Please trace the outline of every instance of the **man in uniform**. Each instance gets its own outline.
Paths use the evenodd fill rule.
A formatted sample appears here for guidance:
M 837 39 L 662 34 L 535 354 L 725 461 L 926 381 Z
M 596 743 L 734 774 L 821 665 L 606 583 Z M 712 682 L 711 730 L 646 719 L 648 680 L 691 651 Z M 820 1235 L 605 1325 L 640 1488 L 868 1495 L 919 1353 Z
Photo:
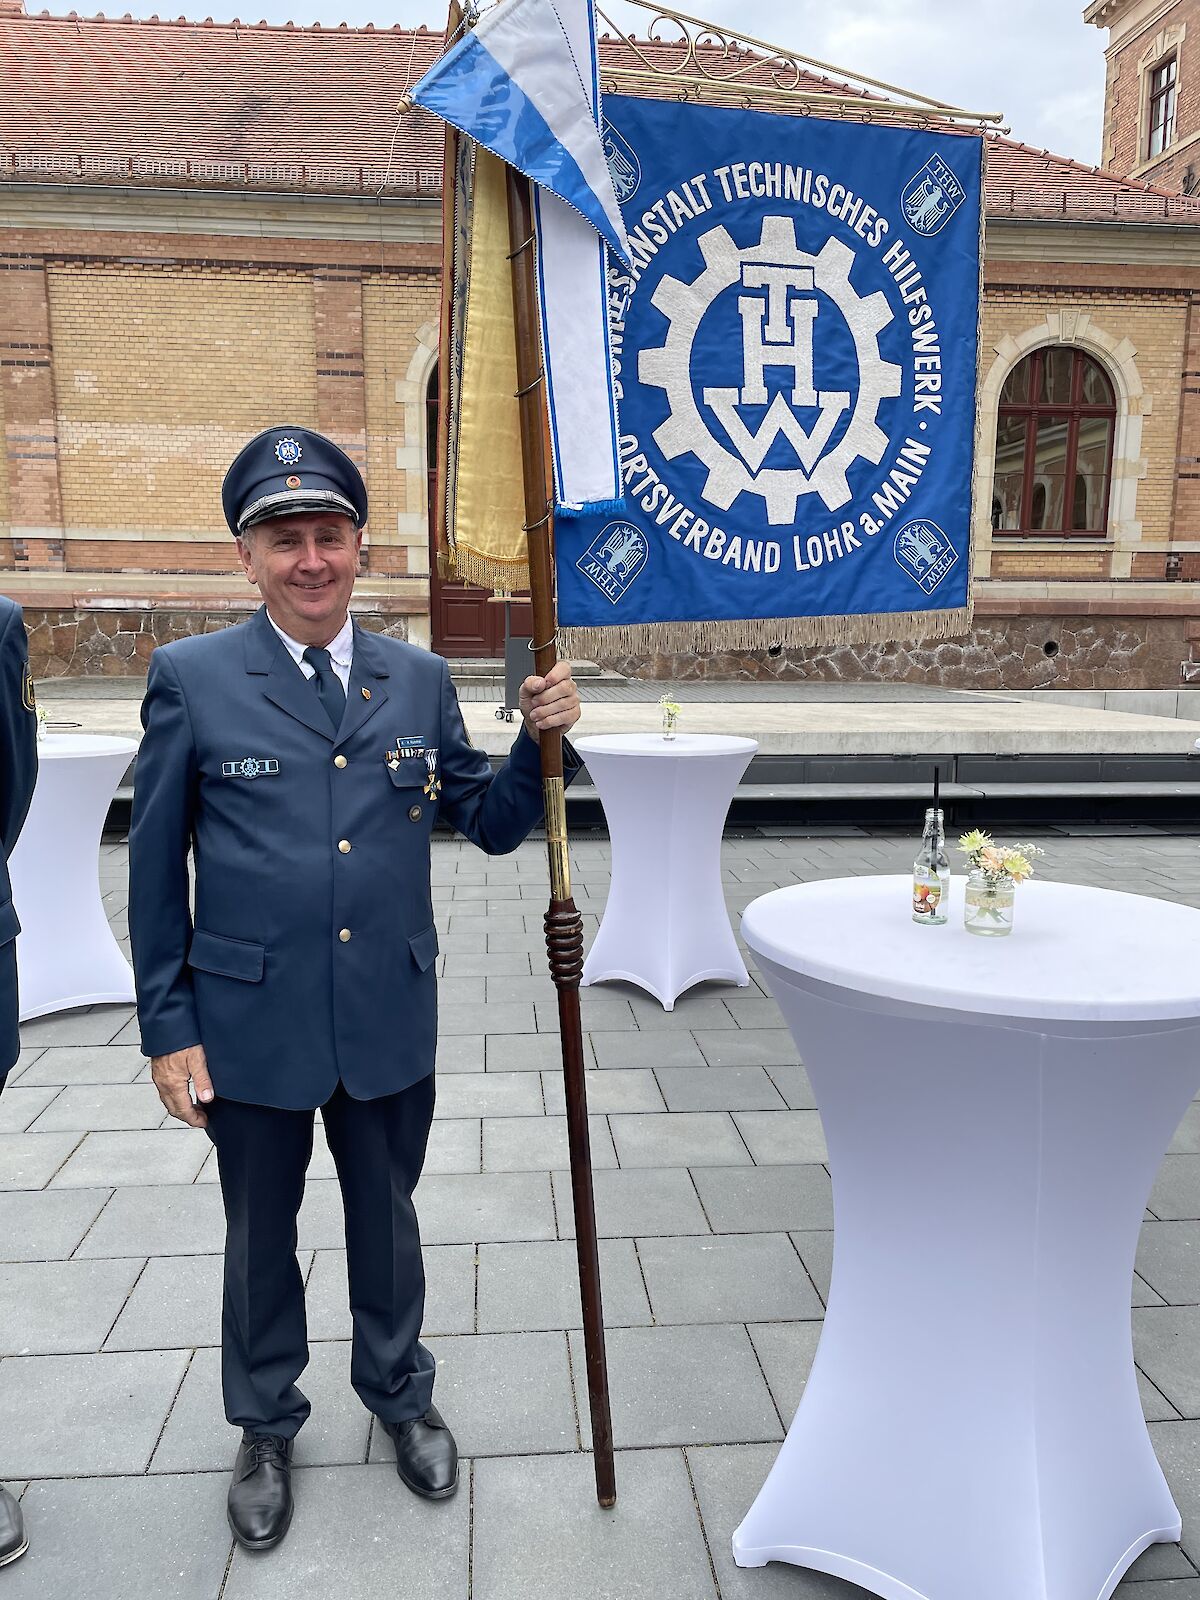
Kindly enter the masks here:
M 244 1430 L 227 1502 L 232 1531 L 246 1549 L 277 1545 L 291 1522 L 291 1443 L 311 1409 L 297 1384 L 308 1357 L 296 1224 L 319 1106 L 344 1200 L 353 1335 L 351 1384 L 394 1441 L 399 1477 L 418 1495 L 444 1499 L 457 1489 L 457 1447 L 432 1401 L 434 1359 L 419 1341 L 425 1287 L 412 1193 L 421 1172 L 434 1101 L 437 939 L 430 896 L 430 834 L 437 815 L 491 854 L 513 851 L 542 816 L 538 732 L 572 727 L 580 709 L 568 664 L 522 686 L 523 727 L 499 773 L 470 743 L 444 659 L 361 628 L 347 614 L 368 506 L 364 482 L 350 458 L 320 434 L 292 426 L 267 429 L 243 448 L 224 479 L 223 506 L 246 574 L 266 603 L 247 623 L 159 648 L 151 658 L 130 836 L 130 920 L 143 1048 L 165 1106 L 186 1124 L 205 1127 L 216 1148 L 227 1222 L 221 1372 L 227 1419 Z M 195 915 L 189 914 L 188 847 L 195 857 Z
M 20 606 L 0 595 L 0 1094 L 19 1053 L 16 939 L 20 927 L 13 904 L 7 863 L 28 811 L 37 775 L 36 714 L 25 629 Z M 8 1490 L 0 1486 L 0 1568 L 19 1558 L 28 1547 L 20 1506 Z

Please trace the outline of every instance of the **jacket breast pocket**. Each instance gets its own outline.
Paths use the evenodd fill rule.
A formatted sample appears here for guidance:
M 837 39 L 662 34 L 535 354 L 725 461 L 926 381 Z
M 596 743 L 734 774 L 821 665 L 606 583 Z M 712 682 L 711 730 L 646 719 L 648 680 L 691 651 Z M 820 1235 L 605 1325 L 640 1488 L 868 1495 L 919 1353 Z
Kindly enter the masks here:
M 388 772 L 393 785 L 398 789 L 423 788 L 429 776 L 429 770 L 424 757 L 402 757 L 395 763 L 388 763 Z
M 198 928 L 194 933 L 187 961 L 191 967 L 209 973 L 251 983 L 261 982 L 264 973 L 265 950 L 262 944 L 217 935 Z
M 0 904 L 0 947 L 12 942 L 20 932 L 20 925 L 11 897 Z

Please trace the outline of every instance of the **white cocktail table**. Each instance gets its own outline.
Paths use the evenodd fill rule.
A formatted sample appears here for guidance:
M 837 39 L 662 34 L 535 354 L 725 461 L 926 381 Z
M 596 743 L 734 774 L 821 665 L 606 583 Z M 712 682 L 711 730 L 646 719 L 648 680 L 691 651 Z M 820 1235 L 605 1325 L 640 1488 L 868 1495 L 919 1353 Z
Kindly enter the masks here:
M 834 880 L 775 891 L 748 906 L 741 926 L 808 1067 L 827 1138 L 836 1228 L 832 1283 L 823 1333 L 805 1393 L 777 1461 L 732 1541 L 740 1566 L 783 1560 L 837 1575 L 889 1600 L 1108 1600 L 1131 1561 L 1152 1542 L 1178 1540 L 1182 1526 L 1143 1421 L 1131 1348 L 1130 1288 L 1140 1224 L 1158 1164 L 1200 1081 L 1200 911 L 1143 897 L 1038 881 L 1018 889 L 1013 935 L 981 940 L 962 929 L 962 876 L 954 881 L 946 928 L 913 925 L 908 878 Z
M 31 807 L 10 863 L 13 899 L 22 928 L 17 944 L 20 1014 L 22 1021 L 75 1006 L 134 1000 L 133 973 L 108 924 L 99 885 L 99 851 L 101 835 L 110 802 L 138 747 L 133 740 L 95 735 L 55 734 L 38 741 L 39 771 Z
M 601 926 L 583 967 L 583 985 L 622 978 L 651 992 L 669 1012 L 680 993 L 703 980 L 724 979 L 745 987 L 750 981 L 729 922 L 720 876 L 720 850 L 723 827 L 736 786 L 758 747 L 753 739 L 718 735 L 681 734 L 669 742 L 657 733 L 589 737 L 575 741 L 599 792 L 609 829 L 612 849 L 612 883 Z

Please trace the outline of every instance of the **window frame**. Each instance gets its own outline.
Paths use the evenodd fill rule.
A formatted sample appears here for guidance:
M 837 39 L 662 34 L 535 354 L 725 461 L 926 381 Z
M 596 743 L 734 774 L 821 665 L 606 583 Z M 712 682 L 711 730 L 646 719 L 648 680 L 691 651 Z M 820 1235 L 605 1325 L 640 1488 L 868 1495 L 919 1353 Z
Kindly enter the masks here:
M 1174 50 L 1147 71 L 1147 105 L 1146 140 L 1144 158 L 1147 162 L 1156 161 L 1165 155 L 1174 142 L 1178 92 L 1178 51 Z M 1165 109 L 1161 122 L 1156 120 L 1156 110 L 1165 104 Z M 1160 83 L 1160 78 L 1168 72 L 1170 77 Z M 1162 134 L 1161 142 L 1156 144 L 1156 136 Z
M 1006 375 L 996 416 L 997 440 L 1006 420 L 1019 419 L 1025 423 L 1025 433 L 1019 518 L 1021 526 L 1014 528 L 993 527 L 992 539 L 1081 539 L 1095 541 L 1109 538 L 1118 407 L 1116 386 L 1112 374 L 1089 352 L 1066 344 L 1043 345 L 1022 357 Z M 1104 483 L 1103 526 L 1097 529 L 1031 527 L 1033 497 L 1038 485 L 1035 472 L 1039 423 L 1044 417 L 1048 423 L 1068 421 L 1067 442 L 1064 454 L 1062 522 L 1072 520 L 1076 484 L 1080 422 L 1097 416 L 1108 422 Z M 1003 391 L 1023 365 L 1029 366 L 1028 395 L 1041 394 L 1046 355 L 1056 351 L 1068 351 L 1072 357 L 1070 401 L 1029 399 L 1019 403 L 1004 403 Z M 1113 400 L 1103 405 L 1085 403 L 1082 398 L 1084 375 L 1089 367 L 1095 367 L 1106 380 Z M 993 500 L 995 495 L 995 469 L 993 473 Z

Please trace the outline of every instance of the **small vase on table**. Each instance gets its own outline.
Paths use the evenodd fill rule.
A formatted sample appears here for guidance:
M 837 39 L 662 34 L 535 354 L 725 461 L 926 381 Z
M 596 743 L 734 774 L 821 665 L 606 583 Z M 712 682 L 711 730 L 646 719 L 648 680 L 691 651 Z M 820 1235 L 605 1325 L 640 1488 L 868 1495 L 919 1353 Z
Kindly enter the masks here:
M 665 741 L 672 741 L 676 736 L 677 723 L 680 711 L 680 707 L 678 703 L 665 697 L 659 701 L 662 712 L 662 736 Z
M 1015 882 L 1009 877 L 992 883 L 983 871 L 971 868 L 967 876 L 964 906 L 964 924 L 968 932 L 987 937 L 1006 936 L 1012 932 L 1015 893 Z

